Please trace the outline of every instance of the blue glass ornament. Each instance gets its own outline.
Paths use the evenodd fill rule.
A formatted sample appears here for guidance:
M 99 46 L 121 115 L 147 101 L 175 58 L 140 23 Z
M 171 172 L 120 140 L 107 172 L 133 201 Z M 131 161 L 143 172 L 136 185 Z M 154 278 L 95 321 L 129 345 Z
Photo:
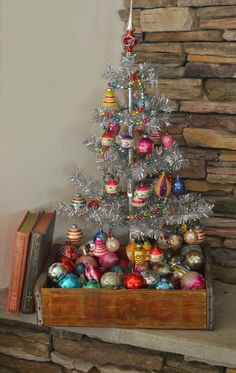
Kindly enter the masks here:
M 81 288 L 82 286 L 82 284 L 80 280 L 76 275 L 70 273 L 65 275 L 64 275 L 59 278 L 58 282 L 58 286 L 61 288 Z
M 78 263 L 75 268 L 75 274 L 79 276 L 80 275 L 85 273 L 85 264 L 83 263 Z
M 173 283 L 169 280 L 165 278 L 161 278 L 159 279 L 155 282 L 154 287 L 158 290 L 169 290 L 174 289 Z
M 178 197 L 183 194 L 185 193 L 185 184 L 183 180 L 178 176 L 177 176 L 173 179 L 171 189 L 172 194 L 176 196 L 177 197 Z
M 105 242 L 107 239 L 107 233 L 106 233 L 101 229 L 94 235 L 93 240 L 95 243 L 96 239 L 101 239 Z

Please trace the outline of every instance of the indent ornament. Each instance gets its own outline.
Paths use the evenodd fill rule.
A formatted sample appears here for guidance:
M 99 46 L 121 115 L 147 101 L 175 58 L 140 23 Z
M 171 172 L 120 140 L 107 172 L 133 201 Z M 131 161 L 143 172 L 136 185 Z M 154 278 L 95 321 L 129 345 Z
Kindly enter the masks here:
M 117 194 L 118 192 L 118 185 L 119 185 L 117 181 L 115 179 L 112 179 L 108 180 L 105 184 L 105 189 L 106 193 L 110 195 L 111 196 L 113 196 Z
M 113 135 L 109 132 L 105 132 L 102 136 L 101 138 L 101 142 L 102 146 L 109 148 L 112 144 L 113 145 L 115 140 L 114 139 Z
M 160 197 L 162 198 L 166 197 L 170 194 L 171 190 L 171 184 L 164 172 L 162 172 L 162 173 L 158 178 L 155 185 L 155 194 Z

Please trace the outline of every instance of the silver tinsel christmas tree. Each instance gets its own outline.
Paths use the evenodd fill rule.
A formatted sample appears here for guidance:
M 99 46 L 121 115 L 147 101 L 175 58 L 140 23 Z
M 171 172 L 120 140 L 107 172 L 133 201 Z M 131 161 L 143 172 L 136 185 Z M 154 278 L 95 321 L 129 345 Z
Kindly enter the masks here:
M 120 66 L 116 69 L 108 65 L 104 76 L 108 81 L 102 107 L 94 111 L 94 121 L 100 125 L 103 132 L 100 137 L 90 137 L 84 143 L 86 147 L 94 153 L 97 159 L 99 169 L 103 175 L 101 183 L 96 182 L 79 170 L 72 176 L 70 180 L 76 190 L 77 195 L 69 202 L 59 202 L 56 208 L 58 213 L 91 222 L 103 229 L 113 229 L 119 226 L 127 226 L 131 236 L 138 238 L 143 237 L 158 238 L 163 232 L 165 226 L 174 226 L 181 229 L 181 224 L 198 222 L 211 214 L 213 205 L 208 203 L 199 195 L 195 193 L 186 193 L 184 183 L 177 175 L 178 171 L 181 167 L 183 159 L 177 145 L 167 129 L 171 126 L 171 113 L 174 109 L 173 103 L 167 98 L 162 95 L 148 96 L 149 88 L 158 86 L 158 80 L 152 67 L 148 63 L 136 64 L 132 49 L 136 42 L 132 25 L 132 5 L 127 30 L 122 39 L 126 52 L 122 58 Z

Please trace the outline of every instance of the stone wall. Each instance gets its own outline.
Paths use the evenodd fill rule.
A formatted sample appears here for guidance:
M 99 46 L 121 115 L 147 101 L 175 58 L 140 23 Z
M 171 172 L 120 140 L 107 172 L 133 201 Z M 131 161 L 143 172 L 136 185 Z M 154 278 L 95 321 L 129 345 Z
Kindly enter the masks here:
M 236 283 L 236 141 L 236 15 L 236 0 L 133 0 L 134 6 L 134 23 L 139 42 L 135 49 L 138 62 L 149 61 L 159 74 L 159 85 L 157 91 L 166 95 L 175 102 L 176 111 L 173 115 L 171 132 L 182 149 L 185 159 L 185 166 L 181 172 L 181 176 L 185 178 L 187 190 L 200 192 L 207 198 L 215 200 L 214 216 L 204 222 L 209 242 L 212 247 L 214 262 L 213 270 L 215 278 L 231 283 Z M 129 0 L 125 0 L 123 5 L 127 8 L 120 11 L 121 18 L 125 23 L 128 19 L 129 5 Z
M 0 373 L 12 373 L 16 372 L 29 373 L 97 373 L 153 373 L 157 372 L 174 373 L 236 373 L 236 370 L 222 367 L 212 366 L 204 363 L 184 361 L 184 356 L 167 353 L 163 353 L 152 350 L 125 345 L 118 345 L 101 341 L 97 339 L 93 339 L 86 336 L 56 328 L 49 329 L 1 319 L 0 322 Z

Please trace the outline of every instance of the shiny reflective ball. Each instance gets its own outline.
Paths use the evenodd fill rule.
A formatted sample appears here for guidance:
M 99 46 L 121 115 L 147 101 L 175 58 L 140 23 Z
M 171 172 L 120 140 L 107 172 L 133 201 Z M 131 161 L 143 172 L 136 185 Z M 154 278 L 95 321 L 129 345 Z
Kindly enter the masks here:
M 58 286 L 61 288 L 81 288 L 82 286 L 82 284 L 80 280 L 76 275 L 70 273 L 65 275 L 64 275 L 59 278 L 58 282 Z
M 65 265 L 61 263 L 56 262 L 51 265 L 50 266 L 48 269 L 48 278 L 52 281 L 56 283 L 57 283 L 58 280 L 60 276 L 67 274 L 67 269 Z
M 196 250 L 191 250 L 193 251 L 189 251 L 185 257 L 185 264 L 193 271 L 198 271 L 202 269 L 204 262 L 204 257 L 202 253 Z

